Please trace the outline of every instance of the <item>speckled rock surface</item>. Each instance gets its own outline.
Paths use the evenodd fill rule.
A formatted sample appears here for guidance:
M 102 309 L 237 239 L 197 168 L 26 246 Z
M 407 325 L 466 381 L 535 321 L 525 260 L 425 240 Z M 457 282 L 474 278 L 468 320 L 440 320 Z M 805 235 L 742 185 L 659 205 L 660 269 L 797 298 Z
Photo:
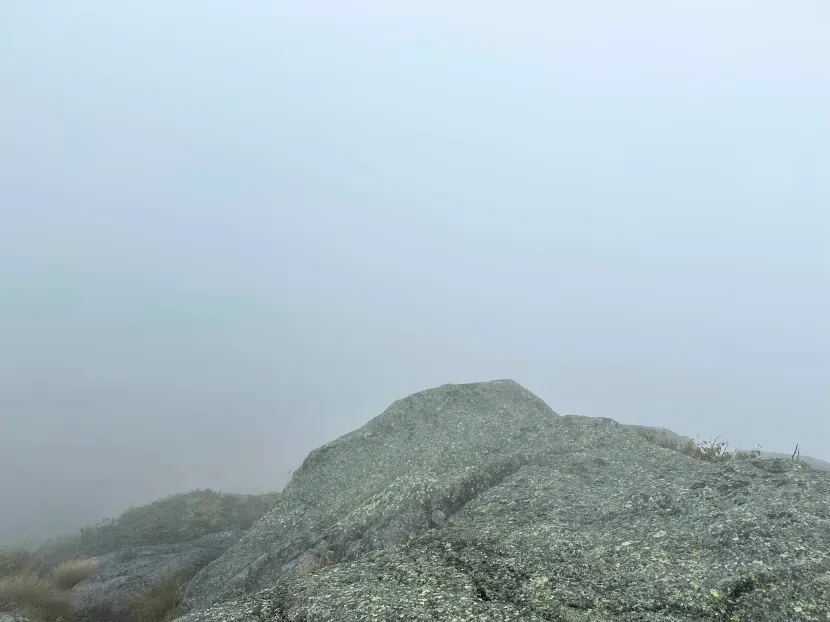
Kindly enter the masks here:
M 187 614 L 179 622 L 247 622 L 268 620 L 302 622 L 391 620 L 724 621 L 830 620 L 830 474 L 799 461 L 758 459 L 719 464 L 704 462 L 652 444 L 610 419 L 557 415 L 538 398 L 510 380 L 468 385 L 448 385 L 401 399 L 367 425 L 311 453 L 273 509 L 234 546 L 198 574 L 186 589 Z

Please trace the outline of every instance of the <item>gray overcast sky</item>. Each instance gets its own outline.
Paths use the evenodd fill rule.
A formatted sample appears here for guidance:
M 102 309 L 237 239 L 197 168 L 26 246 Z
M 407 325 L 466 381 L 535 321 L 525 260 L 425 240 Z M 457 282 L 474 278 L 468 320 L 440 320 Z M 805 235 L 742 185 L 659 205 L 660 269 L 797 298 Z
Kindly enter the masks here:
M 830 458 L 830 9 L 825 1 L 440 2 L 18 2 L 0 0 L 0 500 L 0 540 L 64 531 L 170 493 L 203 487 L 246 492 L 280 488 L 310 450 L 365 423 L 397 398 L 438 384 L 512 377 L 540 395 L 558 412 L 607 416 L 762 448 Z

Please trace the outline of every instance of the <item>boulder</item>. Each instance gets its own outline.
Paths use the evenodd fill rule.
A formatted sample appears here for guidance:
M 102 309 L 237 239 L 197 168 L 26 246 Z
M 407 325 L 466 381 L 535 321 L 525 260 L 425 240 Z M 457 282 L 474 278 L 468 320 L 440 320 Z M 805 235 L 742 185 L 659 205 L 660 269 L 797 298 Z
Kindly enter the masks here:
M 100 572 L 96 575 L 72 588 L 72 596 L 75 613 L 72 622 L 109 622 L 129 619 L 135 599 L 160 582 L 173 578 L 183 583 L 192 578 L 194 574 L 229 548 L 240 536 L 242 532 L 223 532 L 209 535 L 184 543 L 134 547 L 127 548 L 98 557 Z
M 503 380 L 486 383 L 447 385 L 401 399 L 364 426 L 312 452 L 269 512 L 234 545 L 195 576 L 185 591 L 183 622 L 462 620 L 655 621 L 829 620 L 830 610 L 830 474 L 801 461 L 772 458 L 708 462 L 657 445 L 610 419 L 558 415 L 537 397 L 513 381 Z

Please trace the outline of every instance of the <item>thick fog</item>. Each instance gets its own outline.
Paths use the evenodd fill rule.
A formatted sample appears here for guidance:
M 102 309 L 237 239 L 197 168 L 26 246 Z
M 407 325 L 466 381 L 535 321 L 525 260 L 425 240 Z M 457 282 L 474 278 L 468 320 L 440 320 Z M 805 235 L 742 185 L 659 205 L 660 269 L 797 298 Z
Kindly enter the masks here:
M 200 487 L 247 493 L 280 489 L 310 450 L 364 424 L 398 397 L 445 383 L 513 378 L 545 399 L 558 412 L 602 416 L 708 438 L 719 435 L 737 445 L 830 458 L 830 10 L 824 2 L 439 2 L 143 2 L 3 2 L 0 17 L 0 542 L 33 541 L 120 513 L 127 506 Z

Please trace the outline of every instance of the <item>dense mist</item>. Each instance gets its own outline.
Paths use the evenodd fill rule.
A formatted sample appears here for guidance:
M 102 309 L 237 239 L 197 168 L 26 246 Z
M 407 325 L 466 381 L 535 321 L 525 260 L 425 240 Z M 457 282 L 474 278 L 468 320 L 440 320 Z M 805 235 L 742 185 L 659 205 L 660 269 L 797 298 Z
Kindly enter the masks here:
M 562 413 L 596 415 L 788 453 L 799 442 L 802 453 L 830 461 L 830 64 L 830 8 L 819 2 L 551 3 L 523 0 L 513 3 L 281 3 L 159 2 L 4 3 L 0 17 L 0 542 L 35 541 L 119 513 L 128 506 L 196 488 L 254 492 L 280 489 L 310 450 L 360 426 L 400 397 L 443 383 L 514 378 Z

